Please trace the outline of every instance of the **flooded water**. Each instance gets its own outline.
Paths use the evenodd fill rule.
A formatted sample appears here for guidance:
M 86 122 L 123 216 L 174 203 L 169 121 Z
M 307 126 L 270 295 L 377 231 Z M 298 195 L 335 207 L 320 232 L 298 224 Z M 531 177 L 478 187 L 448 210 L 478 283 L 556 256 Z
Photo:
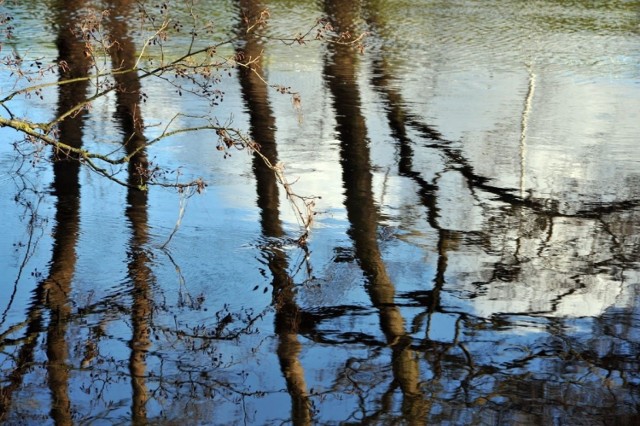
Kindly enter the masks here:
M 0 209 L 0 422 L 8 424 L 598 424 L 636 424 L 640 416 L 640 53 L 640 3 L 636 1 L 358 1 L 230 1 L 195 3 L 194 13 L 213 24 L 203 43 L 234 37 L 219 53 L 258 57 L 262 78 L 300 93 L 301 110 L 253 73 L 233 68 L 217 82 L 225 97 L 215 108 L 158 80 L 116 77 L 128 90 L 98 101 L 60 124 L 59 132 L 70 145 L 107 153 L 121 149 L 132 155 L 132 166 L 119 175 L 133 186 L 141 181 L 139 165 L 157 164 L 188 178 L 201 176 L 208 185 L 203 193 L 187 198 L 170 189 L 152 187 L 148 193 L 114 183 L 71 161 L 52 161 L 51 151 L 37 152 L 15 132 L 0 127 Z M 124 64 L 141 50 L 133 2 L 4 1 L 0 13 L 13 16 L 14 39 L 2 38 L 2 56 L 15 49 L 24 58 L 48 64 L 65 59 L 71 69 L 44 78 L 78 77 L 91 72 L 81 47 L 71 41 L 68 30 L 81 22 L 83 5 L 111 11 L 103 29 L 118 39 Z M 259 156 L 237 151 L 225 159 L 212 135 L 181 133 L 139 152 L 177 114 L 214 115 L 250 134 L 273 163 L 281 161 L 297 195 L 318 196 L 306 246 L 295 243 L 303 230 L 281 186 Z M 88 82 L 44 89 L 43 98 L 16 96 L 0 113 L 46 122 L 89 96 Z M 274 39 L 303 33 L 325 16 L 337 32 L 366 33 L 364 54 L 352 46 L 323 41 L 291 46 Z M 268 7 L 271 18 L 259 41 L 246 35 L 240 22 Z M 191 40 L 184 31 L 170 34 L 166 55 L 178 55 Z M 4 66 L 0 72 L 1 99 L 21 84 Z M 175 1 L 169 9 L 188 17 L 187 7 Z M 189 127 L 194 119 L 182 115 L 175 124 Z

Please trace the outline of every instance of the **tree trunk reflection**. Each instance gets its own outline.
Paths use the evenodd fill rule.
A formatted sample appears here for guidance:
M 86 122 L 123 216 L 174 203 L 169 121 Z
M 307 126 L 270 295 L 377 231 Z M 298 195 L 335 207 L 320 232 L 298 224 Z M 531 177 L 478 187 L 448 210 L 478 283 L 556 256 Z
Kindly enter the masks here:
M 303 367 L 299 359 L 301 345 L 298 339 L 301 318 L 300 309 L 296 303 L 293 279 L 288 274 L 288 262 L 286 254 L 280 248 L 267 243 L 263 252 L 273 278 L 273 301 L 276 310 L 275 321 L 275 330 L 278 337 L 277 355 L 292 403 L 291 418 L 294 425 L 311 425 L 312 416 Z M 268 94 L 269 88 L 259 76 L 251 70 L 240 68 L 239 76 L 243 99 L 249 116 L 252 137 L 260 146 L 260 151 L 273 165 L 277 164 L 278 158 L 275 136 L 275 119 L 269 103 Z M 279 214 L 279 192 L 275 174 L 258 155 L 253 155 L 253 170 L 256 178 L 257 194 L 257 204 L 260 209 L 262 233 L 268 239 L 281 239 L 284 235 Z M 239 37 L 244 43 L 241 50 L 247 58 L 258 58 L 262 52 L 262 48 L 258 43 L 254 34 L 246 34 L 246 27 L 241 25 Z M 258 0 L 240 0 L 241 19 L 259 17 L 264 7 Z M 261 65 L 263 61 L 259 60 L 252 64 L 254 70 L 262 75 Z
M 374 61 L 372 69 L 375 76 L 372 80 L 373 85 L 381 94 L 386 108 L 388 121 L 391 133 L 398 146 L 398 174 L 413 180 L 417 187 L 417 193 L 422 203 L 427 210 L 428 224 L 438 233 L 437 252 L 438 258 L 433 290 L 430 298 L 431 302 L 428 308 L 428 316 L 439 311 L 440 301 L 440 294 L 444 286 L 449 251 L 456 248 L 461 237 L 460 233 L 442 228 L 438 222 L 439 214 L 437 203 L 437 192 L 439 188 L 437 182 L 438 172 L 433 182 L 429 182 L 423 178 L 421 173 L 414 169 L 413 163 L 414 153 L 411 140 L 408 136 L 406 122 L 409 115 L 403 107 L 404 103 L 401 95 L 392 85 L 392 73 L 389 69 L 383 52 L 380 58 Z M 370 25 L 376 29 L 381 25 L 376 20 L 378 13 L 369 13 Z M 436 131 L 429 128 L 432 135 L 437 135 Z M 428 338 L 430 320 L 426 331 Z
M 47 369 L 47 381 L 51 396 L 50 414 L 55 423 L 61 425 L 72 425 L 72 414 L 69 390 L 68 345 L 66 339 L 67 326 L 71 311 L 69 296 L 76 263 L 76 247 L 80 223 L 79 209 L 80 205 L 79 163 L 63 153 L 53 153 L 53 174 L 52 193 L 57 197 L 52 252 L 48 275 L 35 289 L 28 315 L 25 342 L 18 354 L 16 366 L 11 375 L 8 385 L 0 390 L 0 422 L 8 414 L 13 392 L 18 389 L 33 360 L 39 335 L 42 331 L 43 310 L 48 309 L 50 314 L 46 343 Z M 75 31 L 80 19 L 84 2 L 58 1 L 54 8 L 57 12 L 54 21 L 58 29 L 56 43 L 59 53 L 58 62 L 65 62 L 67 66 L 60 70 L 59 80 L 88 76 L 89 59 L 84 54 L 84 43 L 76 38 Z M 59 86 L 58 107 L 58 116 L 86 99 L 88 82 L 78 82 Z M 86 112 L 81 112 L 60 122 L 58 127 L 60 140 L 74 147 L 82 147 L 82 128 Z
M 149 397 L 146 382 L 146 355 L 151 345 L 149 334 L 152 308 L 151 291 L 150 287 L 154 277 L 149 266 L 149 258 L 145 248 L 149 238 L 148 232 L 147 191 L 138 188 L 145 186 L 147 179 L 148 159 L 144 149 L 146 142 L 143 133 L 143 124 L 140 107 L 141 84 L 137 72 L 115 74 L 116 92 L 116 110 L 115 117 L 123 135 L 123 144 L 127 153 L 133 155 L 128 166 L 128 182 L 126 215 L 132 231 L 129 247 L 128 273 L 133 286 L 131 314 L 132 332 L 130 343 L 129 373 L 131 377 L 132 399 L 131 406 L 132 424 L 147 424 L 147 412 L 146 405 Z M 116 10 L 118 14 L 110 14 L 107 23 L 107 28 L 116 42 L 109 51 L 114 69 L 130 69 L 134 67 L 137 58 L 135 45 L 129 34 L 127 18 L 136 2 L 129 0 L 109 0 L 108 4 L 112 10 Z
M 69 394 L 69 371 L 68 364 L 69 348 L 66 338 L 66 334 L 71 311 L 69 296 L 76 263 L 76 248 L 80 223 L 80 193 L 79 174 L 80 164 L 72 158 L 59 154 L 55 154 L 53 169 L 54 174 L 53 191 L 57 198 L 52 256 L 48 278 L 43 283 L 45 290 L 43 302 L 50 312 L 50 321 L 47 330 L 47 367 L 49 388 L 51 393 L 51 417 L 57 425 L 72 425 L 71 404 Z M 80 21 L 83 2 L 62 1 L 56 9 L 60 13 L 57 18 L 59 29 L 57 41 L 59 60 L 67 63 L 68 71 L 61 70 L 60 80 L 87 76 L 90 64 L 84 53 L 84 43 L 76 38 L 75 32 Z M 87 81 L 59 86 L 58 116 L 84 101 L 87 96 Z M 60 138 L 73 147 L 80 147 L 82 142 L 85 111 L 65 119 L 59 125 Z
M 387 273 L 377 241 L 378 211 L 373 198 L 371 165 L 366 126 L 361 110 L 361 102 L 357 83 L 358 61 L 357 54 L 352 47 L 332 43 L 325 65 L 324 75 L 332 96 L 341 146 L 340 154 L 345 192 L 345 204 L 350 225 L 349 233 L 354 243 L 356 256 L 368 280 L 367 289 L 373 304 L 379 310 L 381 327 L 392 350 L 392 363 L 394 377 L 403 394 L 403 415 L 413 424 L 424 424 L 429 405 L 420 388 L 420 375 L 417 355 L 410 347 L 411 340 L 405 330 L 404 319 L 395 304 L 395 287 Z M 337 32 L 357 33 L 355 26 L 359 13 L 359 3 L 334 0 L 325 0 L 325 8 Z

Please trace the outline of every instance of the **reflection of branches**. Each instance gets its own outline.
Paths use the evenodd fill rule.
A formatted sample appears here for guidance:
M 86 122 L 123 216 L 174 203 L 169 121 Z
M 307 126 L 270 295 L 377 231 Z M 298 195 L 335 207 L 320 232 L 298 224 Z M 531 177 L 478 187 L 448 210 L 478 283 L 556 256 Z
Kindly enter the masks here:
M 630 210 L 640 206 L 640 199 L 621 200 L 592 204 L 586 203 L 583 208 L 574 212 L 564 212 L 560 210 L 560 204 L 552 200 L 532 198 L 528 195 L 524 197 L 517 194 L 515 189 L 505 188 L 490 184 L 491 179 L 477 174 L 460 149 L 449 146 L 450 141 L 440 139 L 433 143 L 429 143 L 425 146 L 436 148 L 446 156 L 450 168 L 457 171 L 465 178 L 471 191 L 478 190 L 491 194 L 495 199 L 513 207 L 525 207 L 540 215 L 550 217 L 573 217 L 586 219 L 591 218 L 597 218 L 604 214 Z M 410 120 L 407 122 L 428 140 L 433 140 L 433 135 L 424 131 L 424 126 L 419 122 Z
M 174 259 L 169 249 L 165 247 L 161 247 L 162 252 L 166 255 L 169 260 L 174 267 L 178 278 L 179 289 L 178 292 L 178 308 L 187 307 L 191 309 L 199 309 L 204 299 L 203 294 L 194 299 L 189 292 L 187 288 L 186 281 L 180 267 Z
M 388 366 L 381 366 L 378 359 L 381 355 L 380 351 L 374 350 L 371 357 L 363 358 L 356 358 L 354 357 L 347 359 L 342 369 L 337 371 L 336 378 L 331 391 L 338 394 L 353 395 L 358 399 L 358 404 L 359 412 L 354 412 L 345 420 L 350 421 L 358 420 L 360 424 L 365 424 L 379 419 L 381 415 L 386 412 L 389 407 L 386 402 L 390 397 L 397 385 L 391 384 L 390 389 L 382 394 L 380 408 L 371 413 L 366 404 L 372 401 L 376 389 L 381 386 L 389 380 L 390 372 Z
M 446 246 L 454 244 L 464 236 L 470 239 L 475 235 L 471 232 L 446 232 L 438 225 L 437 190 L 436 180 L 429 182 L 411 165 L 414 153 L 408 128 L 416 131 L 421 138 L 429 141 L 427 147 L 443 154 L 446 163 L 441 166 L 460 173 L 476 200 L 480 201 L 479 195 L 483 192 L 507 205 L 508 209 L 501 208 L 499 214 L 504 218 L 498 222 L 501 229 L 511 229 L 507 221 L 518 220 L 518 229 L 511 259 L 497 261 L 485 270 L 490 272 L 489 280 L 475 281 L 474 286 L 479 287 L 500 281 L 505 282 L 516 282 L 521 276 L 522 268 L 526 260 L 521 260 L 521 249 L 533 232 L 544 231 L 538 251 L 538 258 L 545 258 L 544 248 L 549 245 L 553 234 L 554 219 L 568 217 L 581 219 L 598 218 L 605 224 L 605 213 L 636 208 L 635 200 L 618 201 L 605 206 L 599 205 L 573 213 L 563 213 L 558 203 L 547 200 L 536 200 L 528 196 L 524 187 L 524 155 L 527 127 L 535 85 L 535 75 L 530 71 L 528 89 L 524 103 L 520 135 L 522 171 L 519 196 L 512 190 L 491 185 L 490 180 L 477 174 L 461 150 L 457 148 L 441 134 L 410 112 L 398 91 L 391 85 L 393 73 L 389 70 L 382 51 L 381 57 L 373 62 L 372 83 L 383 97 L 390 129 L 399 149 L 399 175 L 409 177 L 418 187 L 417 193 L 428 211 L 428 220 L 431 227 L 438 231 L 438 265 L 434 293 L 442 289 L 446 267 Z M 550 309 L 527 313 L 537 315 L 550 314 L 557 311 L 557 306 L 570 295 L 576 293 L 581 286 L 580 277 L 595 272 L 591 269 L 583 272 L 579 272 L 570 278 L 575 287 L 560 292 L 548 301 Z M 625 256 L 623 247 L 616 243 L 616 238 L 612 235 L 611 248 L 616 258 L 624 263 Z M 482 240 L 479 245 L 488 253 L 492 253 L 490 242 L 492 233 L 479 234 Z M 611 265 L 611 260 L 605 260 L 598 265 Z M 603 252 L 595 248 L 591 258 L 596 258 L 595 251 Z M 370 22 L 375 28 L 379 22 Z M 529 233 L 523 228 L 530 225 Z M 592 240 L 597 240 L 595 233 Z M 517 212 L 522 213 L 516 217 Z
M 400 174 L 412 178 L 421 188 L 420 197 L 429 196 L 435 190 L 430 184 L 421 180 L 420 174 L 405 167 L 413 154 L 410 146 L 411 140 L 407 135 L 406 126 L 413 129 L 427 141 L 423 146 L 436 149 L 445 155 L 447 167 L 460 173 L 466 180 L 470 191 L 485 191 L 498 199 L 498 200 L 514 207 L 525 207 L 542 216 L 555 217 L 597 218 L 605 214 L 633 209 L 640 206 L 640 200 L 622 200 L 603 203 L 585 204 L 584 208 L 573 213 L 562 212 L 558 203 L 547 200 L 539 200 L 531 198 L 524 187 L 524 173 L 521 177 L 521 184 L 518 190 L 491 185 L 489 178 L 479 175 L 461 150 L 455 147 L 453 141 L 448 140 L 438 130 L 427 124 L 419 117 L 409 111 L 397 92 L 391 89 L 391 75 L 385 68 L 384 59 L 374 61 L 373 84 L 385 97 L 387 113 L 392 132 L 400 144 L 401 153 Z M 525 149 L 525 140 L 532 99 L 535 89 L 535 74 L 531 73 L 521 124 L 521 149 Z
M 187 191 L 183 191 L 181 195 L 179 207 L 178 217 L 175 224 L 173 229 L 167 238 L 167 239 L 160 247 L 168 256 L 173 264 L 174 264 L 181 280 L 181 288 L 184 281 L 182 275 L 178 266 L 176 265 L 168 251 L 167 246 L 180 227 L 182 220 L 186 210 L 187 200 L 194 192 L 189 193 L 189 188 Z
M 44 227 L 47 221 L 41 217 L 38 212 L 40 204 L 45 197 L 32 188 L 23 178 L 18 170 L 14 172 L 21 181 L 21 189 L 18 190 L 14 198 L 16 202 L 24 208 L 24 212 L 20 216 L 22 219 L 27 221 L 27 235 L 26 242 L 20 242 L 16 244 L 16 251 L 24 249 L 24 254 L 19 266 L 17 275 L 14 281 L 12 292 L 7 301 L 7 305 L 0 318 L 0 328 L 5 322 L 8 314 L 13 304 L 18 289 L 18 285 L 21 279 L 26 266 L 34 254 L 41 238 L 44 234 Z M 32 192 L 36 199 L 31 201 L 27 192 Z M 17 178 L 13 178 L 14 183 Z
M 240 313 L 231 311 L 227 305 L 215 314 L 215 322 L 209 325 L 202 324 L 183 328 L 177 316 L 174 316 L 175 326 L 156 326 L 157 330 L 161 331 L 167 336 L 173 336 L 176 343 L 180 342 L 195 351 L 203 350 L 212 347 L 217 341 L 232 341 L 236 340 L 242 336 L 255 333 L 255 324 L 265 316 L 268 311 L 267 308 L 262 312 L 256 314 L 252 310 L 248 309 Z M 236 327 L 231 326 L 235 323 L 240 325 Z
M 23 345 L 17 351 L 17 355 L 13 357 L 14 361 L 13 369 L 8 373 L 3 375 L 2 386 L 0 389 L 0 421 L 5 421 L 9 415 L 14 393 L 19 389 L 22 383 L 24 376 L 33 368 L 35 359 L 35 351 L 38 341 L 38 337 L 42 330 L 42 310 L 33 308 L 27 321 L 27 327 L 25 337 L 14 343 Z M 8 342 L 6 338 L 3 338 L 2 353 L 6 355 L 6 347 L 14 342 Z M 17 331 L 16 325 L 8 331 Z

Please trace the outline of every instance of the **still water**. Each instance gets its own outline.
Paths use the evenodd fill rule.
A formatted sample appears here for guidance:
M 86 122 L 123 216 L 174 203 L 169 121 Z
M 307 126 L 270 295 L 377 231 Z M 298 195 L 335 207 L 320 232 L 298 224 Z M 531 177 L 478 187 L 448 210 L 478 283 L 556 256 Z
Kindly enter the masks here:
M 301 231 L 297 217 L 270 170 L 252 153 L 236 152 L 224 159 L 212 137 L 184 133 L 147 149 L 147 161 L 208 182 L 204 193 L 187 198 L 171 190 L 154 187 L 147 193 L 125 188 L 67 162 L 51 164 L 49 151 L 25 160 L 12 145 L 20 135 L 0 128 L 0 237 L 0 422 L 18 424 L 635 424 L 640 414 L 640 156 L 640 4 L 636 1 L 353 1 L 228 1 L 195 3 L 197 18 L 213 23 L 210 39 L 238 38 L 219 54 L 241 51 L 258 59 L 265 79 L 300 93 L 301 109 L 252 74 L 231 68 L 217 83 L 225 98 L 213 109 L 199 99 L 145 79 L 146 103 L 111 96 L 60 125 L 68 140 L 102 153 L 119 149 L 129 129 L 151 139 L 178 113 L 211 114 L 249 133 L 272 161 L 281 161 L 297 195 L 315 196 L 315 218 L 305 247 L 294 243 Z M 46 63 L 76 55 L 63 42 L 65 29 L 78 23 L 80 2 L 4 2 L 1 13 L 13 15 L 14 39 L 4 40 L 3 55 L 13 49 Z M 18 97 L 9 106 L 15 114 L 37 121 L 51 120 L 88 86 L 44 90 L 43 99 Z M 274 39 L 305 31 L 325 16 L 337 32 L 366 33 L 364 54 L 347 45 L 317 42 L 291 46 Z M 137 49 L 132 1 L 106 0 L 94 7 L 111 9 L 110 33 L 119 34 L 122 48 Z M 239 29 L 244 16 L 255 16 L 268 7 L 271 19 L 261 40 L 249 39 Z M 190 38 L 183 32 L 169 35 L 167 55 L 187 46 Z M 13 90 L 15 78 L 2 68 L 1 98 Z M 127 114 L 142 117 L 144 129 L 126 121 Z M 189 17 L 181 1 L 169 7 Z

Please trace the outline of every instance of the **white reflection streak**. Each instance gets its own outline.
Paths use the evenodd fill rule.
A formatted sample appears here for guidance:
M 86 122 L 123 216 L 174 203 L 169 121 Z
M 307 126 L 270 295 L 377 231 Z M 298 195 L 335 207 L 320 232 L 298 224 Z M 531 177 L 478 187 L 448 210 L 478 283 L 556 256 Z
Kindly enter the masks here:
M 524 108 L 521 121 L 520 146 L 520 165 L 521 169 L 520 174 L 520 195 L 523 200 L 525 198 L 526 184 L 525 186 L 526 174 L 525 170 L 526 164 L 526 138 L 528 127 L 529 117 L 531 110 L 535 89 L 535 84 L 536 76 L 534 73 L 531 65 L 528 66 L 529 77 L 528 91 L 525 100 Z

